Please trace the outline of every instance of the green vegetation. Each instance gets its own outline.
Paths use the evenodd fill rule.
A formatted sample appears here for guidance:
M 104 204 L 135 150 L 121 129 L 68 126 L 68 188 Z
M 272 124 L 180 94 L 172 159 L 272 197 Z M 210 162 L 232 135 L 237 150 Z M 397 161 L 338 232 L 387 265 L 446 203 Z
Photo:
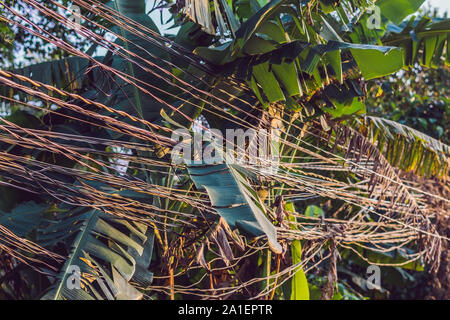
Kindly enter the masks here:
M 448 227 L 441 218 L 448 215 L 449 126 L 448 121 L 449 54 L 450 20 L 425 13 L 415 15 L 424 0 L 377 0 L 376 5 L 370 0 L 197 0 L 146 2 L 142 0 L 99 0 L 49 1 L 0 1 L 0 276 L 0 299 L 274 299 L 297 300 L 319 299 L 422 298 L 435 291 L 426 289 L 429 275 L 445 276 Z M 180 131 L 212 133 L 199 152 L 213 155 L 221 164 L 206 161 L 173 163 L 170 152 L 180 145 L 174 134 Z M 261 139 L 229 140 L 226 132 L 250 129 L 268 134 Z M 370 265 L 381 266 L 381 283 L 368 284 Z M 156 23 L 149 16 L 161 8 L 169 11 L 171 20 Z M 171 32 L 162 35 L 159 28 L 174 24 Z M 68 8 L 73 5 L 80 9 L 81 20 Z M 231 144 L 232 152 L 221 153 L 222 146 Z M 186 145 L 198 152 L 195 138 Z M 265 147 L 265 154 L 251 152 Z M 241 163 L 231 160 L 242 155 Z

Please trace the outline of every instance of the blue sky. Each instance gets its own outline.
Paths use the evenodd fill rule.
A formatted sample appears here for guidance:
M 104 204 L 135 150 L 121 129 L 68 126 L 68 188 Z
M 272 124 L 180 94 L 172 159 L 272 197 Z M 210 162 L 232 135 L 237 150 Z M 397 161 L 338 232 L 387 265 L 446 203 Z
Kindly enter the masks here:
M 450 0 L 427 0 L 425 4 L 426 5 L 429 3 L 434 7 L 438 8 L 441 13 L 444 13 L 446 10 L 450 15 Z

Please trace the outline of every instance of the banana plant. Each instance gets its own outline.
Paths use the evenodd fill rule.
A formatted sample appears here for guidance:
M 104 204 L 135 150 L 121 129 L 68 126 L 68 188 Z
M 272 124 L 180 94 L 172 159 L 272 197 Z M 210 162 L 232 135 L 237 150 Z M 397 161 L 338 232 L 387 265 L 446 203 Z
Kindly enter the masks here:
M 366 115 L 366 84 L 410 67 L 417 61 L 430 68 L 448 63 L 448 20 L 403 19 L 418 9 L 423 0 L 377 1 L 381 14 L 380 30 L 369 30 L 366 23 L 374 9 L 372 1 L 210 0 L 162 1 L 160 6 L 168 8 L 178 32 L 164 36 L 150 17 L 144 0 L 73 0 L 82 10 L 77 35 L 91 44 L 87 50 L 69 39 L 55 36 L 7 1 L 2 2 L 1 22 L 66 51 L 69 56 L 20 68 L 5 68 L 0 64 L 0 100 L 8 111 L 0 116 L 0 187 L 3 194 L 0 200 L 0 255 L 14 258 L 12 263 L 0 262 L 0 291 L 6 296 L 14 296 L 9 275 L 19 274 L 22 267 L 45 273 L 47 287 L 32 298 L 57 299 L 233 298 L 309 299 L 317 286 L 307 267 L 318 267 L 326 276 L 322 297 L 333 298 L 339 252 L 378 259 L 378 263 L 411 267 L 411 262 L 419 261 L 436 271 L 445 236 L 440 235 L 430 214 L 434 204 L 423 204 L 424 191 L 402 180 L 405 171 L 444 182 L 448 175 L 448 146 L 418 131 L 386 119 Z M 205 161 L 177 163 L 170 157 L 178 142 L 173 134 L 181 127 L 188 136 L 199 133 L 225 136 L 228 131 L 249 129 L 269 131 L 269 151 L 280 158 L 269 163 L 275 170 L 262 170 L 258 166 L 232 163 L 228 155 L 220 154 L 220 164 Z M 51 0 L 51 7 L 33 0 L 22 0 L 25 5 L 70 29 L 74 25 L 61 12 L 69 9 L 65 1 Z M 397 249 L 404 260 L 381 260 Z M 319 266 L 314 260 L 319 256 L 328 260 Z M 243 141 L 244 154 L 253 143 Z M 339 283 L 353 298 L 353 290 Z

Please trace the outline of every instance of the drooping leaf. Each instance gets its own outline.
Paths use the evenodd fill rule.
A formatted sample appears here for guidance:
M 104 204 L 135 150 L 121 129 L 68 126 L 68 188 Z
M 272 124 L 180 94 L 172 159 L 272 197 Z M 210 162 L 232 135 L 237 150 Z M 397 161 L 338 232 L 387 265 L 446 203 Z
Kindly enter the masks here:
M 391 120 L 372 116 L 368 116 L 362 121 L 355 121 L 354 126 L 358 128 L 361 132 L 366 132 L 368 137 L 373 143 L 377 143 L 378 149 L 387 156 L 387 159 L 395 166 L 407 171 L 413 171 L 420 173 L 419 169 L 423 169 L 425 161 L 418 158 L 424 155 L 430 159 L 430 165 L 427 174 L 442 177 L 448 176 L 448 158 L 450 154 L 450 150 L 449 146 L 419 131 Z M 390 154 L 395 151 L 397 156 L 391 158 Z
M 213 25 L 212 20 L 209 2 L 208 0 L 186 0 L 185 2 L 184 13 L 192 20 L 198 24 L 201 25 L 204 31 L 210 34 L 215 34 L 215 30 Z

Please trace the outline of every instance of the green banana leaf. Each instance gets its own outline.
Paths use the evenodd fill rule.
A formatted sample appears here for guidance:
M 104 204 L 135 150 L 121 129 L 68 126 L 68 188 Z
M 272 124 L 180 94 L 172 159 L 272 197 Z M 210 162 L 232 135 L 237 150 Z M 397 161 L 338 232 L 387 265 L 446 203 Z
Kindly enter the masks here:
M 221 164 L 215 164 L 209 165 L 204 163 L 194 165 L 192 164 L 188 165 L 188 171 L 198 190 L 206 190 L 210 198 L 211 203 L 219 215 L 224 218 L 231 228 L 237 228 L 249 235 L 256 237 L 266 235 L 271 249 L 278 253 L 281 253 L 281 247 L 277 240 L 275 227 L 266 216 L 264 206 L 253 188 L 252 188 L 244 174 L 239 171 L 239 167 L 235 165 Z
M 45 245 L 54 245 L 59 242 L 72 240 L 71 244 L 72 250 L 61 271 L 55 285 L 41 298 L 54 300 L 77 299 L 141 299 L 142 295 L 130 282 L 137 272 L 136 277 L 140 283 L 151 283 L 152 273 L 148 270 L 153 244 L 153 233 L 140 229 L 139 225 L 127 222 L 96 210 L 81 208 L 77 208 L 58 215 L 59 220 L 41 229 L 38 238 L 38 243 Z M 71 278 L 75 275 L 71 272 L 75 266 L 81 271 L 81 281 L 82 285 L 78 288 L 69 286 Z

